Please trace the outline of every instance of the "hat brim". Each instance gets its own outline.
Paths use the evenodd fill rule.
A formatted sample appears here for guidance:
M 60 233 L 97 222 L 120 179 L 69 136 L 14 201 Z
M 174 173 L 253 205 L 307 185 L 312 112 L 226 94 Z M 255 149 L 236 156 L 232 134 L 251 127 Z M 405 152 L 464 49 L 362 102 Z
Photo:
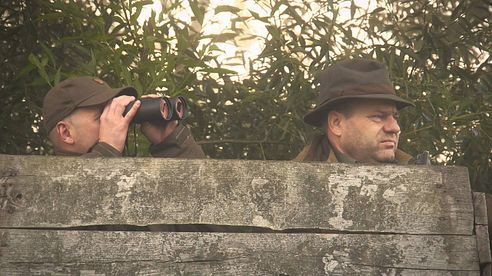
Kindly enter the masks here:
M 105 103 L 114 98 L 118 96 L 124 95 L 133 96 L 137 99 L 138 94 L 135 88 L 129 86 L 127 87 L 113 89 L 109 89 L 102 91 L 98 93 L 92 97 L 90 97 L 77 105 L 79 107 L 84 107 L 93 106 Z
M 304 117 L 304 122 L 313 126 L 319 127 L 327 113 L 334 104 L 342 100 L 351 99 L 376 99 L 389 100 L 395 102 L 396 106 L 398 110 L 410 106 L 416 106 L 411 102 L 392 94 L 369 94 L 367 95 L 359 95 L 341 96 L 324 102 L 318 106 L 313 110 L 307 113 Z

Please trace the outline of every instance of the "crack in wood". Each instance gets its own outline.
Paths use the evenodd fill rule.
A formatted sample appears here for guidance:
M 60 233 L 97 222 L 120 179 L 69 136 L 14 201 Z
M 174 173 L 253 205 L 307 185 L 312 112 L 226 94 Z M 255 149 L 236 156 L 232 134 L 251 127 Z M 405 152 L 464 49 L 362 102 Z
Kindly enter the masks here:
M 396 235 L 421 236 L 474 236 L 476 235 L 441 233 L 422 233 L 392 232 L 364 231 L 340 230 L 334 230 L 315 228 L 295 228 L 279 230 L 254 226 L 238 225 L 198 224 L 167 224 L 140 226 L 133 225 L 94 225 L 71 227 L 4 227 L 0 226 L 0 230 L 52 230 L 75 231 L 118 231 L 141 232 L 153 232 L 157 233 L 162 232 L 183 232 L 206 233 L 273 233 L 296 234 L 328 234 L 351 235 L 359 235 L 363 234 L 372 235 L 374 234 L 383 236 Z
M 191 260 L 167 260 L 145 259 L 139 259 L 138 262 L 151 262 L 155 264 L 177 264 L 196 263 L 219 262 L 224 262 L 248 258 L 251 258 L 251 256 L 244 257 L 227 258 L 219 259 L 213 259 Z M 57 262 L 57 264 L 67 265 L 74 264 L 80 265 L 97 263 L 98 264 L 103 264 L 130 263 L 135 262 L 134 260 L 128 261 L 122 261 L 116 260 L 108 261 L 96 260 L 98 261 L 86 262 Z M 23 261 L 22 261 L 13 261 L 8 264 L 17 265 L 27 264 L 42 265 L 49 263 L 47 262 Z M 274 252 L 277 253 L 279 252 Z
M 192 260 L 176 261 L 173 263 L 184 263 L 182 264 L 191 263 L 200 263 L 217 262 L 226 262 L 228 261 L 242 259 L 247 258 L 249 257 L 234 257 L 236 258 L 232 258 L 214 259 L 206 259 Z

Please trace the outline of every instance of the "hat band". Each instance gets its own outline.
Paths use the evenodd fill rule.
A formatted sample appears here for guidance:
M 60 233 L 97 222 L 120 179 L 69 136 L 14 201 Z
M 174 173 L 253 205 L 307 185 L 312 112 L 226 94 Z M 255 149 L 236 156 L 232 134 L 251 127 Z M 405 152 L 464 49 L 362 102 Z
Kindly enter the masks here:
M 322 103 L 333 98 L 344 96 L 356 96 L 372 94 L 391 94 L 396 95 L 395 91 L 392 85 L 384 84 L 366 84 L 364 85 L 352 85 L 346 86 L 342 88 L 337 89 L 334 91 L 328 91 L 330 90 L 320 92 L 321 95 L 329 95 L 329 97 L 319 101 Z

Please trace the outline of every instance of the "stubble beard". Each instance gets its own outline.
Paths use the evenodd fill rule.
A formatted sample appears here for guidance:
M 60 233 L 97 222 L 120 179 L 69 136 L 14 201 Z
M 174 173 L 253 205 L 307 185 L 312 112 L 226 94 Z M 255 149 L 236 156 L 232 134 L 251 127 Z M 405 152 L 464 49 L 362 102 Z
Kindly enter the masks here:
M 376 161 L 380 163 L 395 163 L 396 159 L 396 148 L 391 151 L 389 150 L 382 150 L 385 152 L 376 153 Z

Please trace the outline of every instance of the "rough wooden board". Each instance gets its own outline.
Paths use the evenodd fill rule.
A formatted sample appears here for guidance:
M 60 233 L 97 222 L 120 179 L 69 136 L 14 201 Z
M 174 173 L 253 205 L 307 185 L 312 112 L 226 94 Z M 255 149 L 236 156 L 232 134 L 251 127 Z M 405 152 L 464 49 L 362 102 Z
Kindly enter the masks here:
M 0 235 L 0 272 L 34 270 L 57 271 L 77 274 L 82 270 L 94 270 L 94 273 L 113 275 L 126 273 L 114 273 L 115 269 L 126 268 L 131 275 L 139 273 L 148 275 L 153 271 L 165 274 L 198 274 L 276 275 L 371 274 L 380 274 L 384 272 L 454 272 L 458 273 L 465 272 L 478 275 L 479 267 L 474 236 L 434 235 L 426 235 L 323 234 L 231 233 L 167 233 L 108 231 L 1 230 Z
M 487 220 L 489 228 L 492 228 L 492 195 L 490 194 L 484 193 L 485 197 L 487 209 Z
M 265 268 L 261 268 L 257 269 L 255 264 L 246 264 L 242 265 L 232 261 L 225 261 L 220 264 L 212 261 L 208 262 L 177 264 L 173 264 L 154 262 L 103 263 L 79 263 L 65 264 L 61 266 L 53 264 L 30 264 L 10 265 L 7 267 L 0 267 L 0 275 L 17 276 L 35 275 L 58 276 L 84 276 L 135 275 L 146 276 L 179 275 L 219 275 L 224 276 L 228 275 L 235 276 L 241 275 L 248 276 L 263 276 L 267 275 L 278 276 L 286 276 L 290 275 L 295 276 L 300 274 L 286 274 L 283 269 L 269 270 Z M 394 268 L 379 268 L 362 266 L 349 264 L 343 271 L 337 273 L 321 274 L 315 275 L 370 275 L 427 276 L 486 276 L 478 271 L 458 271 L 436 270 L 418 270 Z M 314 275 L 309 273 L 305 275 Z
M 475 217 L 475 231 L 476 235 L 478 256 L 481 269 L 481 276 L 492 276 L 491 268 L 492 262 L 491 245 L 490 240 L 489 225 L 492 221 L 490 219 L 492 208 L 489 208 L 490 195 L 483 193 L 477 192 L 473 192 L 473 198 Z
M 487 225 L 476 225 L 476 230 L 475 228 L 477 244 L 479 260 L 480 263 L 492 263 L 492 259 L 490 245 L 489 234 L 489 230 Z
M 362 166 L 341 164 L 225 160 L 188 160 L 141 158 L 124 158 L 88 159 L 73 157 L 31 156 L 16 156 L 0 155 L 0 173 L 3 177 L 0 183 L 4 190 L 11 187 L 11 194 L 3 197 L 5 205 L 0 212 L 0 227 L 65 227 L 87 225 L 118 224 L 146 225 L 151 224 L 190 224 L 249 225 L 274 229 L 315 228 L 340 231 L 428 234 L 460 234 L 471 235 L 473 230 L 473 211 L 471 194 L 466 168 L 458 167 L 402 166 L 393 165 L 381 166 Z
M 475 224 L 482 225 L 488 225 L 488 214 L 487 205 L 486 194 L 479 192 L 473 192 L 473 199 L 475 218 Z

